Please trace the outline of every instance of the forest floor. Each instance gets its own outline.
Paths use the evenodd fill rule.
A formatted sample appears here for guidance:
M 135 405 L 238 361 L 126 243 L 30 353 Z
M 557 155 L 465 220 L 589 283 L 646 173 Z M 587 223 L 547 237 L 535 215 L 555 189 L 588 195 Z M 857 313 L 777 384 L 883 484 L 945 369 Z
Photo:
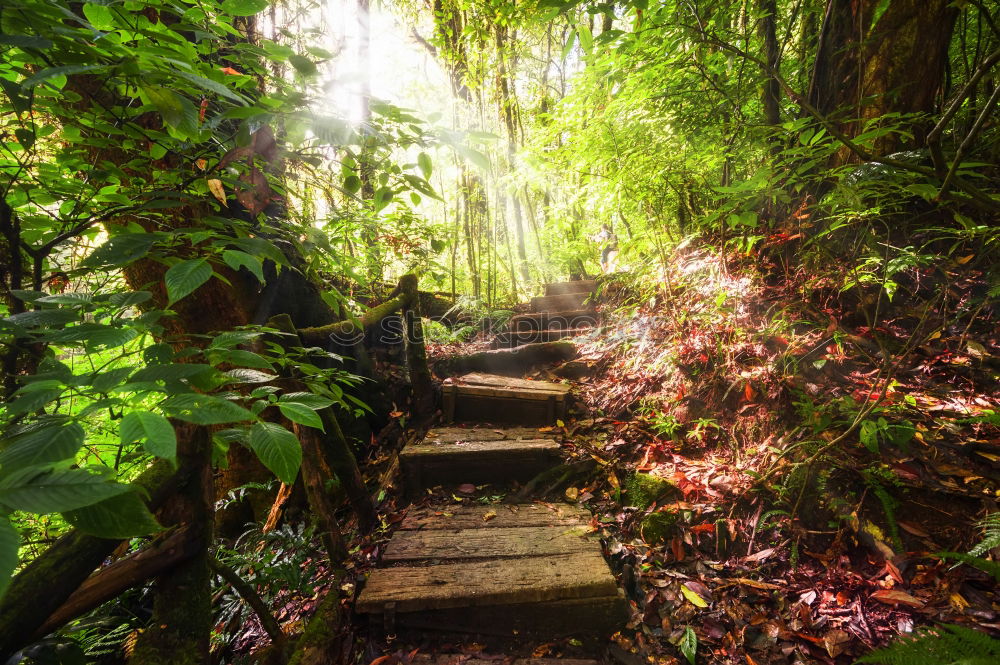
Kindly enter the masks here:
M 865 311 L 872 303 L 832 287 L 835 276 L 784 275 L 777 266 L 752 266 L 699 250 L 679 252 L 656 286 L 622 273 L 603 283 L 601 330 L 577 340 L 580 355 L 574 362 L 576 411 L 557 429 L 573 473 L 534 492 L 550 502 L 582 503 L 595 513 L 591 527 L 603 537 L 613 570 L 629 599 L 631 619 L 613 638 L 609 656 L 625 665 L 684 662 L 680 643 L 697 638 L 698 663 L 847 663 L 902 634 L 942 621 L 1000 633 L 1000 593 L 989 574 L 934 556 L 941 551 L 965 552 L 982 539 L 975 520 L 995 509 L 1000 492 L 1000 336 L 997 311 L 984 306 L 968 317 L 969 304 L 982 285 L 976 269 L 956 265 L 947 290 L 953 319 L 921 306 L 919 285 L 902 284 L 893 302 L 882 305 L 875 342 Z M 383 529 L 373 538 L 355 543 L 349 572 L 338 580 L 345 609 L 410 504 L 395 496 L 384 476 Z M 417 502 L 502 502 L 511 488 L 447 487 Z M 414 652 L 402 649 L 390 657 L 355 631 L 356 663 L 410 663 Z M 405 407 L 392 415 L 399 421 L 380 438 L 376 465 L 383 473 L 407 428 Z M 521 655 L 573 657 L 580 651 L 570 642 L 525 645 Z M 430 345 L 431 359 L 487 347 L 485 336 L 468 344 Z M 450 653 L 482 657 L 481 644 L 450 644 Z M 308 613 L 316 598 L 286 609 L 286 623 Z M 559 380 L 550 367 L 531 376 Z M 651 478 L 666 481 L 660 489 L 644 485 Z M 255 631 L 250 621 L 244 647 L 249 647 Z

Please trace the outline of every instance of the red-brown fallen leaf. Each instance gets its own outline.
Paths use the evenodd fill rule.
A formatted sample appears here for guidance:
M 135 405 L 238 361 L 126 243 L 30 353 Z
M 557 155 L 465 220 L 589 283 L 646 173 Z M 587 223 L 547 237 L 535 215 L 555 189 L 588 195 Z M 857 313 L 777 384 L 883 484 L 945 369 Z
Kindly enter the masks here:
M 715 524 L 710 523 L 706 524 L 693 525 L 689 528 L 692 533 L 701 534 L 705 533 L 714 534 L 715 532 Z
M 872 593 L 871 598 L 883 603 L 896 606 L 900 605 L 904 605 L 915 608 L 922 608 L 925 604 L 923 601 L 905 592 L 897 590 L 880 590 Z
M 744 389 L 744 395 L 745 401 L 749 402 L 753 399 L 755 394 L 753 388 L 749 382 L 746 382 Z

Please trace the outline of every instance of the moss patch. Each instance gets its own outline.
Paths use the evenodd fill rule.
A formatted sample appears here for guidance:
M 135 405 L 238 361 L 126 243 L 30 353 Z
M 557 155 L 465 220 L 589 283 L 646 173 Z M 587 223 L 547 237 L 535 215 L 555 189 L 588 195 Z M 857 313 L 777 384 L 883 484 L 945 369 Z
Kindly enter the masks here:
M 676 524 L 678 517 L 677 511 L 658 511 L 645 516 L 641 521 L 639 531 L 643 540 L 650 544 L 657 544 L 665 541 L 672 528 Z
M 643 510 L 648 509 L 656 500 L 661 499 L 676 490 L 676 486 L 666 479 L 646 473 L 636 473 L 627 480 L 624 489 L 624 499 L 626 504 Z

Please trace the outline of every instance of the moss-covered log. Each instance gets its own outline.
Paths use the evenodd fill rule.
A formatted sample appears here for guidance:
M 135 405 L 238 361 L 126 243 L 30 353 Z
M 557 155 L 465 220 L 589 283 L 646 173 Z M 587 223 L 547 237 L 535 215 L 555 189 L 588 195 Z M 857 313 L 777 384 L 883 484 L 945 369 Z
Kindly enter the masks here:
M 415 274 L 407 274 L 400 279 L 399 289 L 407 298 L 407 303 L 404 309 L 406 356 L 412 391 L 414 416 L 426 416 L 433 412 L 435 401 L 434 386 L 428 365 L 422 325 L 420 304 L 418 293 L 418 280 Z
M 409 301 L 409 295 L 400 292 L 385 302 L 367 311 L 359 318 L 354 318 L 337 322 L 322 326 L 300 328 L 298 332 L 304 343 L 308 345 L 323 345 L 331 341 L 346 346 L 353 346 L 363 334 L 365 330 L 380 323 L 383 319 L 407 305 Z

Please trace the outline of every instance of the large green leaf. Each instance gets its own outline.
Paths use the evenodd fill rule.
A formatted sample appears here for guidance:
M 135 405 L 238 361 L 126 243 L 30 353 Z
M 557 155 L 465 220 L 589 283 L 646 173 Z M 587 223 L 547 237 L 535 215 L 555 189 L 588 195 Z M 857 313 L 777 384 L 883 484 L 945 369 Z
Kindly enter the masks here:
M 207 260 L 203 258 L 197 258 L 180 262 L 172 266 L 165 274 L 165 283 L 170 304 L 177 302 L 191 293 L 209 280 L 212 274 L 212 270 Z
M 85 435 L 83 428 L 78 424 L 73 422 L 66 424 L 63 419 L 46 419 L 41 425 L 11 439 L 0 453 L 0 468 L 5 473 L 28 467 L 54 463 L 73 458 L 83 444 Z
M 260 283 L 264 283 L 263 266 L 260 259 L 245 252 L 234 250 L 224 250 L 222 254 L 222 258 L 228 266 L 235 270 L 244 267 L 254 274 Z
M 123 539 L 152 534 L 163 529 L 150 512 L 141 497 L 135 491 L 129 491 L 88 506 L 63 513 L 63 517 L 72 525 L 84 533 L 105 538 Z
M 128 486 L 109 481 L 107 476 L 84 469 L 52 469 L 45 467 L 29 467 L 5 475 L 0 481 L 0 503 L 11 509 L 40 514 L 63 512 L 87 506 L 128 491 Z
M 222 398 L 196 393 L 191 393 L 172 396 L 160 403 L 160 407 L 172 417 L 178 418 L 195 424 L 204 425 L 223 424 L 247 421 L 255 419 L 252 413 L 240 406 Z
M 303 404 L 295 402 L 279 402 L 277 405 L 284 416 L 293 422 L 322 430 L 324 429 L 322 420 L 318 414 L 311 408 Z
M 182 135 L 189 137 L 196 135 L 198 131 L 198 112 L 194 105 L 185 97 L 177 92 L 166 87 L 155 85 L 149 85 L 141 88 L 151 104 L 159 111 L 165 124 L 173 128 Z
M 93 72 L 97 70 L 105 69 L 106 65 L 67 65 L 47 68 L 43 69 L 20 83 L 24 91 L 58 77 L 63 77 L 88 72 Z
M 328 407 L 333 405 L 334 401 L 328 398 L 308 392 L 292 392 L 283 394 L 279 398 L 279 402 L 295 402 L 306 406 L 311 409 L 316 410 Z
M 223 0 L 222 7 L 223 12 L 235 16 L 250 16 L 259 13 L 268 7 L 269 0 Z
M 114 15 L 110 7 L 92 2 L 85 3 L 82 9 L 84 14 L 91 25 L 95 30 L 106 31 L 112 30 L 117 28 Z
M 114 236 L 95 250 L 82 262 L 81 267 L 86 268 L 121 266 L 129 264 L 145 256 L 160 238 L 159 234 L 149 233 L 129 233 Z
M 167 419 L 161 415 L 146 411 L 133 411 L 123 416 L 120 428 L 120 439 L 122 444 L 140 441 L 148 452 L 158 457 L 169 459 L 175 458 L 177 444 L 176 435 L 173 427 Z
M 250 447 L 257 455 L 263 464 L 274 473 L 284 483 L 290 485 L 294 483 L 302 460 L 302 453 L 301 446 L 295 435 L 279 425 L 265 422 L 256 424 L 251 428 L 248 443 Z
M 18 563 L 19 541 L 19 535 L 6 516 L 0 516 L 0 597 L 1 599 L 9 584 Z

